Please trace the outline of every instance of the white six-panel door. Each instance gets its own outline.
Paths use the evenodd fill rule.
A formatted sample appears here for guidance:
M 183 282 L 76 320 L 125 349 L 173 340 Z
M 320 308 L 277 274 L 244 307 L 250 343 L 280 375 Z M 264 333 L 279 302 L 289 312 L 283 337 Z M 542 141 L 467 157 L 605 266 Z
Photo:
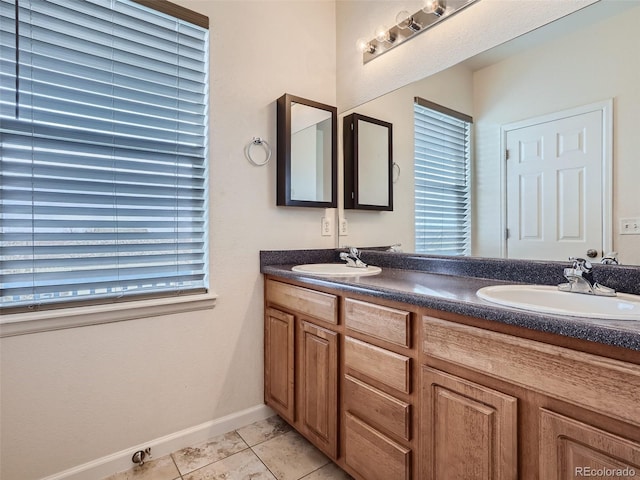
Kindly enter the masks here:
M 506 184 L 508 237 L 506 247 L 506 256 L 510 258 L 565 260 L 571 256 L 586 258 L 588 250 L 596 250 L 597 256 L 592 260 L 598 260 L 607 246 L 603 244 L 603 234 L 606 204 L 603 200 L 605 195 L 610 195 L 603 179 L 604 166 L 607 159 L 603 126 L 605 112 L 602 108 L 564 117 L 556 115 L 554 119 L 541 122 L 520 122 L 523 127 L 506 129 Z

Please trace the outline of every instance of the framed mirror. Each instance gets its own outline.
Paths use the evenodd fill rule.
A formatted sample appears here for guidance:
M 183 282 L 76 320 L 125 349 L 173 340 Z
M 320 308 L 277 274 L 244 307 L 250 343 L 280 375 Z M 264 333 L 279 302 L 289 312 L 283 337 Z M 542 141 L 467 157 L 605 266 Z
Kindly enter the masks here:
M 277 100 L 277 206 L 288 206 L 332 208 L 337 207 L 337 108 L 289 94 L 285 94 Z
M 611 178 L 613 187 L 597 193 L 592 189 L 584 190 L 587 196 L 598 198 L 613 208 L 601 209 L 599 216 L 584 204 L 575 207 L 602 225 L 597 238 L 607 235 L 612 239 L 611 250 L 616 251 L 622 265 L 640 265 L 640 235 L 625 234 L 623 220 L 640 217 L 638 197 L 640 136 L 638 130 L 640 115 L 640 56 L 633 53 L 640 43 L 640 2 L 604 2 L 595 3 L 531 32 L 430 76 L 394 90 L 345 112 L 357 112 L 392 122 L 394 127 L 394 162 L 399 165 L 403 175 L 394 183 L 394 212 L 372 220 L 371 216 L 355 211 L 349 216 L 349 244 L 387 245 L 402 243 L 404 252 L 422 253 L 416 244 L 415 152 L 415 97 L 421 97 L 473 117 L 474 122 L 469 141 L 471 150 L 470 255 L 476 257 L 533 259 L 565 262 L 568 256 L 559 248 L 530 248 L 522 254 L 514 252 L 510 244 L 517 236 L 514 230 L 508 234 L 501 226 L 501 218 L 519 209 L 503 191 L 508 191 L 508 162 L 516 162 L 516 152 L 511 150 L 510 161 L 506 160 L 506 129 L 513 124 L 613 100 L 612 121 L 601 115 L 605 125 L 612 125 L 612 134 L 607 134 L 613 145 Z M 585 144 L 585 135 L 564 135 L 563 149 L 568 153 Z M 588 252 L 580 246 L 572 256 L 585 257 Z M 604 245 L 593 261 L 598 262 L 608 246 Z M 593 58 L 598 58 L 598 69 L 593 68 Z M 536 194 L 525 194 L 527 199 L 534 199 Z M 553 237 L 553 242 L 570 244 Z M 528 152 L 537 145 L 531 141 Z M 570 149 L 569 137 L 575 139 Z M 575 222 L 580 229 L 586 224 Z M 573 132 L 583 132 L 579 126 Z
M 393 192 L 392 171 L 393 167 L 392 148 L 392 123 L 354 113 L 343 118 L 344 178 L 344 209 L 378 210 L 393 211 Z

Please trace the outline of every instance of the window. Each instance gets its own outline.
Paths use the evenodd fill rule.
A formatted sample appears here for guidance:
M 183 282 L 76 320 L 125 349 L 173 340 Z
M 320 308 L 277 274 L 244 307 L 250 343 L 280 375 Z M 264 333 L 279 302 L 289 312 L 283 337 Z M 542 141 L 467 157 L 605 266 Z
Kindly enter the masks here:
M 470 253 L 470 135 L 472 119 L 465 115 L 416 97 L 414 104 L 414 125 L 415 131 L 414 142 L 415 198 L 415 244 L 416 252 L 441 255 L 466 255 Z
M 207 288 L 206 232 L 207 188 L 207 125 L 208 19 L 165 1 L 93 0 L 0 0 L 0 138 L 1 170 L 0 197 L 1 299 L 3 313 L 76 305 L 202 292 Z M 158 6 L 170 15 L 141 4 Z

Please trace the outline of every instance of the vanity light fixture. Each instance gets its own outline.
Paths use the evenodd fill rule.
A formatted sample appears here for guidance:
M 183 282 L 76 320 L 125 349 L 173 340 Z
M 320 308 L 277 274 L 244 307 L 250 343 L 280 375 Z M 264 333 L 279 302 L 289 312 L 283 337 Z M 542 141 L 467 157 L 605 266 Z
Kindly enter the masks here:
M 359 38 L 356 42 L 356 46 L 358 50 L 364 54 L 365 53 L 371 54 L 371 55 L 375 54 L 375 53 L 377 49 L 375 45 L 368 41 L 364 38 Z
M 465 8 L 478 0 L 424 0 L 423 8 L 412 14 L 406 10 L 398 13 L 396 17 L 396 24 L 390 28 L 380 26 L 375 30 L 374 38 L 368 41 L 363 38 L 357 40 L 357 49 L 362 52 L 364 64 L 408 40 Z
M 422 29 L 422 25 L 407 11 L 402 11 L 397 14 L 396 18 L 396 22 L 397 26 L 401 29 L 408 29 L 414 33 L 418 32 Z
M 391 44 L 394 43 L 397 37 L 384 25 L 380 25 L 375 32 L 375 37 L 378 42 L 382 43 L 386 42 Z

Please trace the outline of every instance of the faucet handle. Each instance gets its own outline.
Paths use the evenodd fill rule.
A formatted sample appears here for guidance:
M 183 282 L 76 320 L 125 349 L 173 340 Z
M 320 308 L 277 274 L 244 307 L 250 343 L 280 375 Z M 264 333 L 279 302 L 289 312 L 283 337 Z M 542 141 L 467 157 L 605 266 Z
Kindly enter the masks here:
M 355 262 L 346 252 L 342 252 L 339 254 L 339 258 L 347 263 L 347 265 L 351 266 L 355 266 Z
M 592 270 L 592 265 L 589 261 L 582 258 L 570 257 L 569 256 L 569 260 L 573 262 L 573 267 L 574 269 L 582 271 L 588 273 Z
M 603 264 L 613 265 L 617 265 L 620 263 L 619 262 L 617 257 L 618 253 L 614 251 L 608 253 L 602 257 L 601 262 Z
M 355 247 L 349 247 L 349 251 L 352 256 L 358 258 L 359 258 L 359 254 L 360 254 L 357 248 Z

